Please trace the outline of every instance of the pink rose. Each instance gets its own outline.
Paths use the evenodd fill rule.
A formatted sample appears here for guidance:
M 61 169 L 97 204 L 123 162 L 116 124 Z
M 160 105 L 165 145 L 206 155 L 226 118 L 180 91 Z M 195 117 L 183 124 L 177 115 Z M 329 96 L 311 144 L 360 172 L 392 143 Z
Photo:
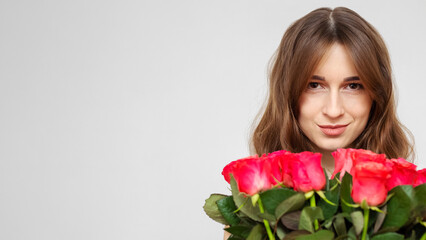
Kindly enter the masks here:
M 289 160 L 293 155 L 294 154 L 290 152 L 285 150 L 280 150 L 282 151 L 278 151 L 268 154 L 268 158 L 273 159 L 273 170 L 272 175 L 277 179 L 284 185 L 287 187 L 293 187 L 293 183 L 290 170 L 289 167 Z M 275 164 L 278 164 L 278 171 L 275 170 L 277 169 Z
M 419 170 L 417 171 L 413 186 L 415 187 L 422 184 L 426 183 L 426 167 L 425 169 Z
M 319 190 L 323 189 L 326 183 L 325 176 L 324 172 L 321 166 L 321 159 L 322 155 L 320 153 L 304 152 L 292 154 L 292 156 L 287 158 L 282 161 L 282 166 L 287 166 L 292 178 L 294 190 L 298 191 L 307 192 L 314 190 Z
M 250 156 L 245 158 L 230 162 L 230 163 L 225 166 L 222 172 L 222 174 L 227 182 L 230 183 L 230 178 L 231 180 L 230 174 L 232 174 L 234 168 L 238 168 L 240 165 L 245 164 L 244 162 L 248 159 L 256 159 L 259 157 L 256 155 L 252 156 Z
M 265 161 L 265 158 L 260 158 L 256 156 L 252 156 L 232 162 L 226 166 L 223 170 L 222 174 L 224 175 L 226 181 L 230 182 L 230 174 L 232 174 L 238 186 L 239 191 L 246 193 L 249 195 L 253 195 L 261 191 L 267 190 L 271 188 L 273 184 L 270 181 L 271 164 L 269 161 Z
M 387 189 L 390 190 L 396 186 L 403 185 L 413 185 L 415 180 L 416 174 L 416 165 L 406 161 L 406 160 L 402 158 L 397 158 L 399 159 L 393 159 L 387 160 L 388 164 L 392 167 L 391 177 L 390 178 L 387 182 Z
M 355 203 L 361 204 L 363 200 L 366 200 L 369 206 L 377 206 L 384 202 L 387 196 L 386 181 L 390 178 L 390 174 L 392 170 L 387 164 L 373 161 L 362 161 L 353 165 L 353 169 L 352 167 L 353 185 L 351 195 Z
M 335 168 L 331 178 L 332 179 L 334 178 L 336 174 L 340 172 L 340 180 L 341 180 L 346 172 L 350 172 L 352 168 L 353 163 L 352 154 L 355 149 L 349 149 L 338 149 L 334 152 L 332 152 L 332 156 L 334 157 L 335 163 Z
M 271 167 L 271 171 L 269 175 L 270 181 L 273 185 L 276 185 L 283 182 L 283 176 L 282 172 L 281 159 L 285 157 L 286 155 L 291 154 L 290 152 L 283 150 L 280 151 L 278 151 L 271 153 L 267 154 L 263 154 L 262 158 L 266 159 L 264 160 L 270 163 Z
M 331 178 L 334 178 L 335 175 L 340 172 L 340 181 L 346 172 L 347 172 L 353 175 L 352 169 L 354 164 L 358 162 L 367 161 L 381 162 L 382 163 L 386 161 L 386 157 L 385 154 L 377 154 L 369 150 L 347 148 L 349 149 L 338 149 L 334 152 L 332 154 L 334 158 L 335 162 L 335 168 Z

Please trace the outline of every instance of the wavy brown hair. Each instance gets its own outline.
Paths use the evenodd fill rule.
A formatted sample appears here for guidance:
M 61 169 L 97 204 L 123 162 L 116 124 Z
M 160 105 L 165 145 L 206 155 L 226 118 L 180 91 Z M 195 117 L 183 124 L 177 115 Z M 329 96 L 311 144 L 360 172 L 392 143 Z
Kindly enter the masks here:
M 314 151 L 314 145 L 303 133 L 298 124 L 298 101 L 318 63 L 333 44 L 337 43 L 341 44 L 346 48 L 365 87 L 373 100 L 368 122 L 365 129 L 351 145 L 346 147 L 369 149 L 377 153 L 385 153 L 388 158 L 395 158 L 399 157 L 410 159 L 414 156 L 411 133 L 397 120 L 393 86 L 391 64 L 388 51 L 382 38 L 375 28 L 355 12 L 347 8 L 340 7 L 335 9 L 323 8 L 315 10 L 293 23 L 286 31 L 276 52 L 270 62 L 269 79 L 269 96 L 260 119 L 252 135 L 252 152 L 263 154 L 283 149 L 295 152 L 306 151 Z

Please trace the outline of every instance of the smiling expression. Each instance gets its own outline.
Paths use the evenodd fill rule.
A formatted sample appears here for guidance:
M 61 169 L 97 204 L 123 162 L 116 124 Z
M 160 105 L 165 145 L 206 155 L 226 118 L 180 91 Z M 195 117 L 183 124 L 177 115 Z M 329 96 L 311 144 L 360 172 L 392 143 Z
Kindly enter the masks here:
M 370 111 L 372 104 L 372 100 L 367 91 L 364 87 L 352 61 L 344 46 L 336 43 L 329 50 L 322 59 L 309 80 L 306 88 L 303 92 L 299 100 L 298 107 L 299 109 L 298 122 L 303 132 L 315 146 L 319 152 L 328 152 L 349 146 L 362 132 L 365 128 L 368 121 Z

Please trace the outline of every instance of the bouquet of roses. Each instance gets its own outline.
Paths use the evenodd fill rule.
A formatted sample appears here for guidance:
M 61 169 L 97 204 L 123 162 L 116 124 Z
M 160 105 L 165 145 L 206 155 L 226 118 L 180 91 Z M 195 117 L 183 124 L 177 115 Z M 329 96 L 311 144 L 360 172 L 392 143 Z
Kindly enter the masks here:
M 252 156 L 232 162 L 225 167 L 222 173 L 226 181 L 230 183 L 232 195 L 212 194 L 206 201 L 204 208 L 207 215 L 214 220 L 225 225 L 225 230 L 231 234 L 230 240 L 235 239 L 287 239 L 307 240 L 312 239 L 353 239 L 390 240 L 417 239 L 426 240 L 426 169 L 416 170 L 417 166 L 402 159 L 386 159 L 385 154 L 377 154 L 367 150 L 357 149 L 339 149 L 332 153 L 335 160 L 335 170 L 330 179 L 321 166 L 321 154 L 309 152 L 293 153 L 283 150 L 260 156 Z

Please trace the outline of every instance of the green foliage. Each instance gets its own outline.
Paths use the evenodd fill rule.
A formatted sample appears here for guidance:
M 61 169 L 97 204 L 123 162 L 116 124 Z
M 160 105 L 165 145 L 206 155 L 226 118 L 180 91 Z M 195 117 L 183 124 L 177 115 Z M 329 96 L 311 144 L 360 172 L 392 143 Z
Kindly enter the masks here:
M 333 226 L 337 235 L 339 236 L 343 236 L 347 234 L 346 226 L 344 216 L 340 215 L 337 215 L 333 224 Z
M 262 240 L 264 235 L 264 229 L 262 225 L 260 223 L 253 228 L 247 238 L 247 240 Z
M 226 225 L 230 224 L 227 221 L 220 212 L 216 203 L 219 200 L 223 199 L 227 197 L 226 195 L 216 194 L 211 194 L 209 198 L 205 200 L 205 204 L 204 204 L 203 208 L 206 214 L 212 219 L 217 222 L 222 224 Z
M 352 222 L 356 235 L 359 235 L 363 229 L 364 220 L 363 216 L 364 217 L 361 211 L 355 211 L 350 214 Z
M 234 236 L 239 237 L 244 239 L 248 239 L 247 238 L 252 230 L 253 226 L 249 225 L 235 225 L 237 226 L 232 226 L 224 229 L 230 233 Z
M 248 196 L 246 196 L 242 193 L 239 192 L 237 184 L 234 178 L 232 176 L 231 179 L 231 188 L 233 199 L 238 209 L 253 220 L 261 222 L 263 218 L 259 217 L 260 212 L 258 207 L 253 206 Z
M 320 198 L 318 202 L 318 206 L 322 209 L 324 216 L 324 217 L 326 220 L 332 218 L 336 213 L 339 207 L 339 203 L 340 189 L 341 188 L 337 187 L 331 191 L 326 191 L 324 194 L 328 201 L 329 201 L 335 204 L 336 205 L 330 205 L 332 204 L 326 202 L 324 199 Z
M 292 231 L 285 236 L 284 239 L 285 240 L 293 240 L 298 239 L 296 238 L 303 236 L 308 235 L 311 233 L 305 230 L 298 230 L 296 231 Z
M 260 194 L 260 197 L 263 203 L 264 207 L 267 212 L 271 214 L 275 214 L 275 211 L 278 205 L 283 202 L 283 201 L 296 194 L 296 193 L 298 193 L 291 189 L 285 188 L 276 188 L 264 192 Z
M 333 240 L 334 238 L 334 233 L 330 231 L 326 230 L 321 230 L 312 234 L 299 236 L 300 237 L 295 238 L 295 240 Z
M 412 211 L 415 203 L 414 196 L 414 190 L 412 186 L 408 185 L 402 185 L 394 188 L 389 192 L 394 194 L 392 198 L 388 201 L 387 206 L 387 214 L 385 218 L 384 222 L 382 226 L 383 228 L 394 227 L 399 228 L 405 225 L 409 221 L 412 216 Z
M 354 204 L 354 203 L 351 196 L 352 182 L 352 177 L 350 174 L 346 173 L 343 177 L 340 190 L 340 198 L 345 202 L 350 204 Z M 341 207 L 343 212 L 346 212 L 350 214 L 350 213 L 354 211 L 354 208 L 350 207 L 343 203 L 342 202 Z
M 314 232 L 314 228 L 313 224 L 315 220 L 324 220 L 322 209 L 318 207 L 304 207 L 301 213 L 299 224 L 299 229 L 302 230 L 306 230 L 312 233 Z
M 415 201 L 414 212 L 416 215 L 416 216 L 421 218 L 426 219 L 426 184 L 422 184 L 414 188 L 415 195 L 414 200 Z
M 404 240 L 404 235 L 399 234 L 394 232 L 391 232 L 387 233 L 376 235 L 375 236 L 370 239 L 372 240 Z
M 296 192 L 292 189 L 286 188 L 276 188 L 265 191 L 259 194 L 259 198 L 263 206 L 264 212 L 260 213 L 259 202 L 253 206 L 250 196 L 239 192 L 235 180 L 231 177 L 231 196 L 212 194 L 206 201 L 203 208 L 209 217 L 218 222 L 230 226 L 224 229 L 232 234 L 229 240 L 239 240 L 243 239 L 256 240 L 267 240 L 268 236 L 263 220 L 268 222 L 276 239 L 285 240 L 297 240 L 332 239 L 341 240 L 345 239 L 359 240 L 364 227 L 364 217 L 361 206 L 354 203 L 351 197 L 352 178 L 347 172 L 340 183 L 337 179 L 329 180 L 321 198 L 316 196 L 317 207 L 309 206 L 309 201 L 305 197 L 304 193 Z M 398 186 L 392 189 L 389 193 L 392 197 L 382 205 L 369 210 L 368 224 L 366 240 L 408 240 L 421 239 L 426 232 L 426 226 L 422 225 L 426 218 L 426 183 L 414 188 L 408 185 Z M 315 230 L 315 221 L 319 222 L 319 229 Z
M 281 218 L 285 213 L 294 211 L 299 209 L 303 206 L 304 206 L 306 200 L 304 194 L 302 193 L 296 193 L 282 202 L 277 206 L 275 211 L 275 215 L 277 219 Z
M 221 200 L 216 201 L 216 203 L 220 212 L 225 219 L 228 223 L 230 225 L 234 225 L 238 224 L 241 220 L 240 219 L 235 212 L 237 209 L 232 196 L 228 196 L 228 197 L 220 199 Z
M 301 211 L 293 211 L 293 212 L 285 214 L 281 217 L 281 223 L 287 228 L 291 230 L 298 230 L 299 228 L 299 224 L 301 213 Z

